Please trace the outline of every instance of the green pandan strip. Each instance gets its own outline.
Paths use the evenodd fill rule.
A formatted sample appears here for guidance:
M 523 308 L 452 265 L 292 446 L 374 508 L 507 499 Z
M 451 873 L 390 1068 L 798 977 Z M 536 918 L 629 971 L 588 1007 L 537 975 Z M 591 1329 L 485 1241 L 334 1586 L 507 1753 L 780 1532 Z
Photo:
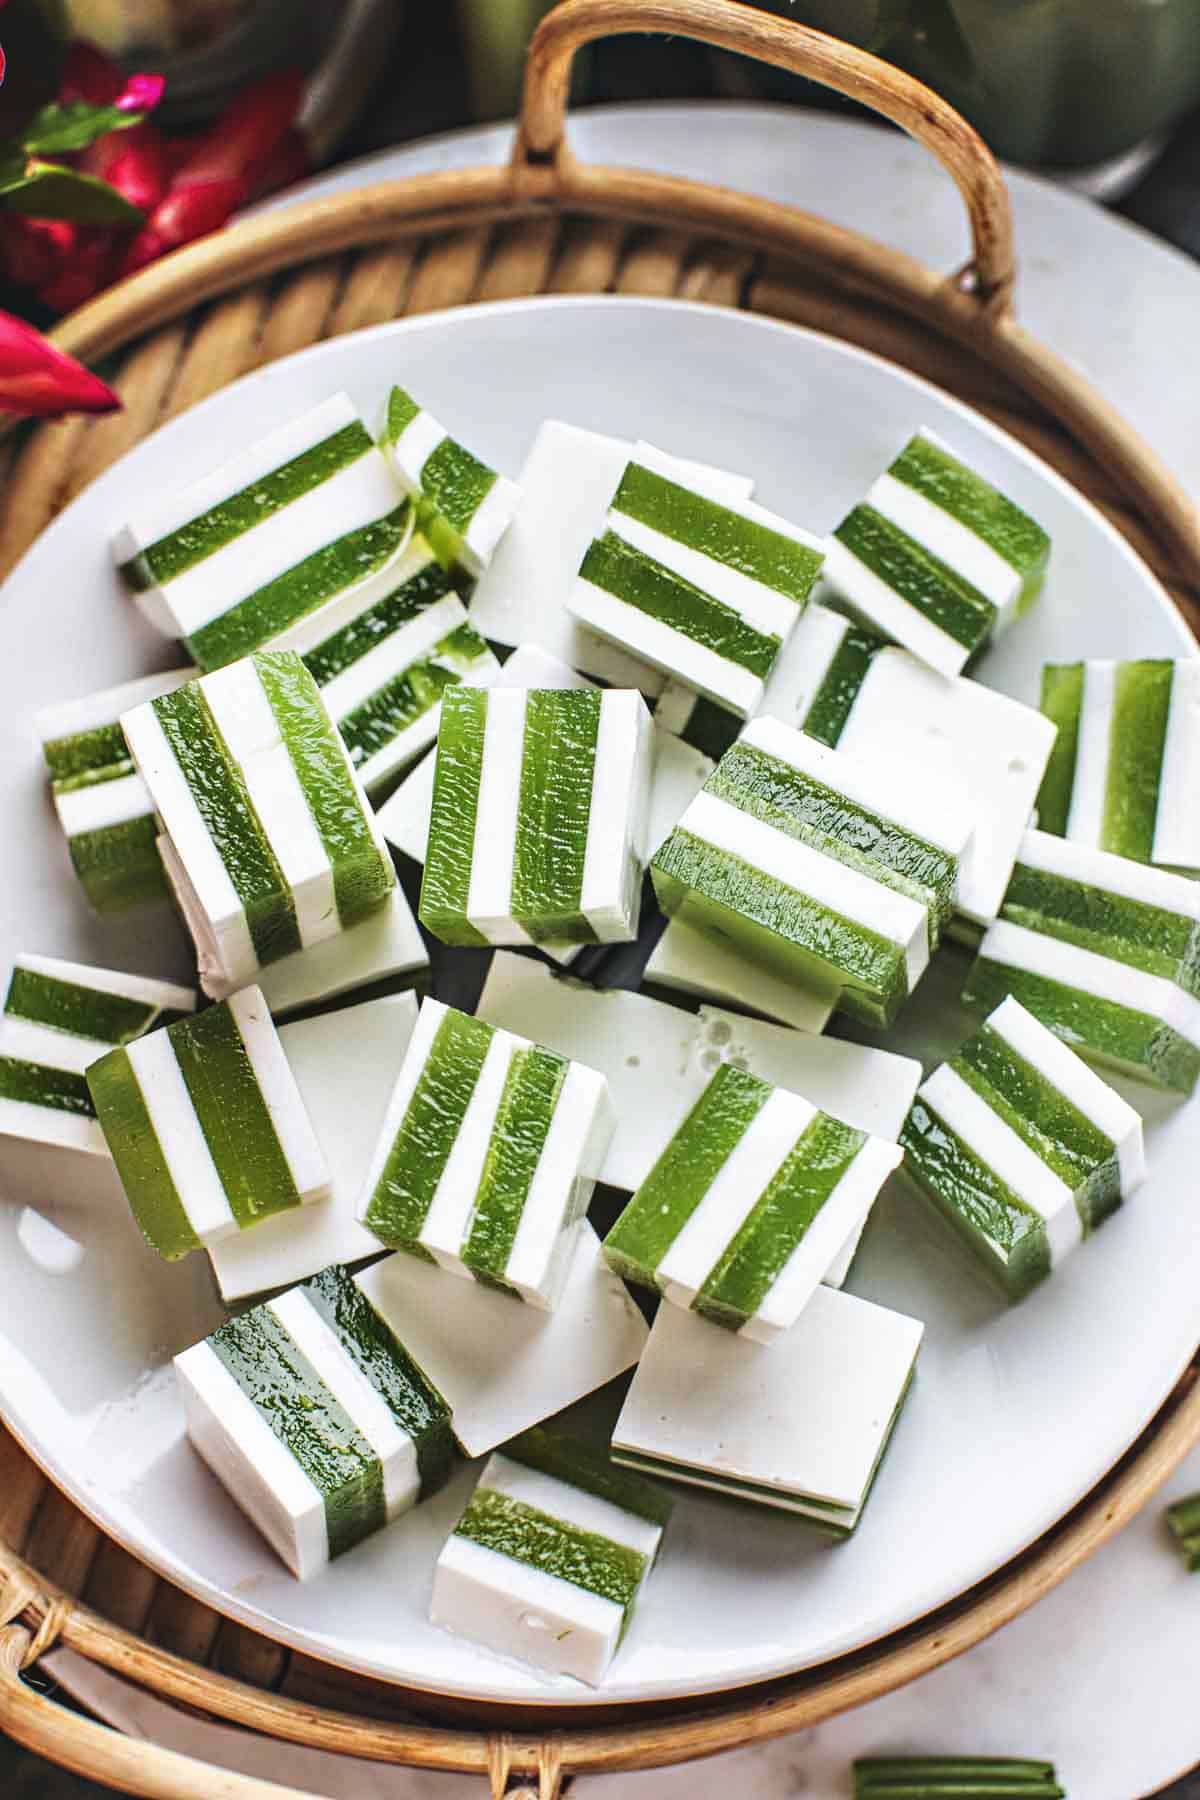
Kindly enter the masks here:
M 248 929 L 259 963 L 266 964 L 302 947 L 294 903 L 276 856 L 252 802 L 243 774 L 228 752 L 198 681 L 194 681 L 151 703 L 173 755 L 190 790 L 205 827 L 229 875 L 246 916 Z
M 486 690 L 459 687 L 448 689 L 442 702 L 427 848 L 419 904 L 420 921 L 443 942 L 463 946 L 485 946 L 487 941 L 467 920 L 468 905 L 488 703 Z
M 463 446 L 447 436 L 430 454 L 421 470 L 421 486 L 425 494 L 453 532 L 465 534 L 478 510 L 497 481 L 496 472 L 482 462 Z
M 958 859 L 909 830 L 855 802 L 785 762 L 752 745 L 740 741 L 731 748 L 707 782 L 705 789 L 743 810 L 927 907 L 930 912 L 930 944 L 934 948 L 953 910 Z
M 8 1055 L 0 1055 L 0 1097 L 17 1102 L 39 1106 L 81 1117 L 94 1116 L 94 1109 L 85 1075 L 53 1068 Z
M 46 741 L 43 745 L 43 753 L 51 778 L 57 783 L 74 783 L 80 776 L 109 769 L 116 765 L 129 762 L 129 752 L 119 723 L 115 722 Z
M 1168 1527 L 1185 1561 L 1187 1568 L 1192 1572 L 1200 1571 L 1200 1494 L 1195 1494 L 1173 1504 L 1167 1509 L 1166 1516 Z
M 456 1535 L 619 1605 L 627 1615 L 634 1602 L 649 1562 L 643 1553 L 593 1532 L 586 1531 L 501 1492 L 481 1485 L 475 1492 L 456 1529 Z
M 263 1306 L 221 1327 L 206 1341 L 273 1432 L 323 1498 L 329 1557 L 339 1556 L 386 1523 L 382 1465 L 367 1440 L 268 1307 Z
M 466 621 L 438 641 L 429 657 L 414 663 L 388 681 L 358 707 L 338 721 L 338 729 L 357 767 L 394 742 L 397 737 L 440 702 L 447 688 L 458 685 L 476 664 L 491 656 L 485 641 Z
M 613 500 L 612 509 L 789 598 L 802 607 L 806 603 L 823 560 L 821 552 L 803 544 L 757 520 L 749 518 L 634 462 L 628 465 Z
M 572 691 L 533 690 L 527 696 L 512 880 L 511 914 L 529 929 L 535 924 L 538 941 L 595 941 L 595 932 L 581 911 L 581 903 L 602 697 L 596 689 Z
M 775 635 L 761 632 L 746 623 L 738 613 L 623 540 L 611 529 L 592 542 L 579 569 L 581 577 L 724 659 L 766 680 L 779 652 L 781 640 Z
M 1044 1220 L 986 1165 L 921 1096 L 916 1097 L 899 1137 L 905 1153 L 904 1171 L 928 1195 L 998 1281 L 1009 1299 L 1019 1299 L 1050 1272 L 1051 1262 Z
M 736 1331 L 757 1313 L 793 1253 L 866 1142 L 866 1133 L 819 1112 L 799 1137 L 705 1281 L 693 1306 L 711 1321 Z
M 98 1117 L 137 1224 L 150 1245 L 167 1260 L 175 1260 L 198 1248 L 200 1241 L 193 1228 L 165 1158 L 126 1049 L 115 1049 L 88 1068 L 86 1079 Z
M 332 1266 L 303 1284 L 303 1291 L 416 1446 L 422 1500 L 439 1490 L 447 1481 L 457 1459 L 449 1405 L 373 1306 L 345 1268 Z
M 566 1058 L 535 1045 L 513 1052 L 477 1191 L 472 1219 L 462 1250 L 462 1261 L 480 1279 L 502 1285 L 529 1191 L 538 1167 L 569 1066 Z
M 1078 1186 L 1115 1153 L 1115 1144 L 1050 1081 L 1014 1049 L 991 1025 L 987 1023 L 961 1047 L 950 1065 L 1070 1188 Z
M 1042 583 L 1052 543 L 1044 529 L 1018 506 L 947 451 L 921 434 L 913 438 L 892 464 L 888 472 L 959 521 L 1003 558 L 1021 577 L 1024 591 L 1035 590 Z
M 1079 732 L 1085 676 L 1085 664 L 1078 662 L 1064 665 L 1045 664 L 1042 673 L 1040 711 L 1056 725 L 1057 734 L 1040 789 L 1037 804 L 1038 828 L 1057 836 L 1066 836 L 1077 762 Z
M 5 1014 L 25 1019 L 71 1034 L 115 1045 L 128 1043 L 158 1022 L 163 1009 L 156 1005 L 15 965 L 4 1005 Z
M 1066 1800 L 1065 1790 L 1059 1785 L 1053 1764 L 1042 1760 L 1018 1758 L 971 1757 L 904 1757 L 858 1759 L 853 1766 L 855 1800 Z
M 204 671 L 212 671 L 254 651 L 329 600 L 381 570 L 403 547 L 412 529 L 412 504 L 406 501 L 390 513 L 333 541 L 305 558 L 190 635 L 186 641 L 194 660 Z
M 650 864 L 654 885 L 662 910 L 730 943 L 804 985 L 839 988 L 839 1006 L 866 1023 L 890 1025 L 908 993 L 906 958 L 904 948 L 677 827 Z
M 345 753 L 313 678 L 295 652 L 259 652 L 254 658 L 255 669 L 281 731 L 282 738 L 332 870 L 339 923 L 347 929 L 377 911 L 387 900 L 395 884 L 395 869 L 371 831 L 364 799 L 347 764 Z
M 303 655 L 302 660 L 319 686 L 325 686 L 397 631 L 454 591 L 439 563 L 431 559 L 410 578 Z
M 833 747 L 837 745 L 874 658 L 887 644 L 888 640 L 850 621 L 803 721 L 803 731 Z
M 157 847 L 158 823 L 152 812 L 137 818 L 72 836 L 67 842 L 72 864 L 92 906 L 100 913 L 116 912 L 165 901 L 170 895 Z
M 137 590 L 170 581 L 315 488 L 371 450 L 371 440 L 362 423 L 356 420 L 140 552 L 120 570 L 130 585 Z
M 1200 992 L 1200 964 L 1197 960 L 1198 925 L 1191 917 L 1017 862 L 1002 905 L 1002 917 L 1148 973 L 1175 981 L 1192 993 Z
M 972 652 L 985 642 L 993 629 L 997 609 L 976 589 L 867 504 L 857 505 L 834 532 L 847 550 L 897 594 L 960 645 Z
M 1152 860 L 1174 667 L 1170 660 L 1120 663 L 1115 673 L 1101 848 L 1145 863 Z
M 371 1230 L 388 1246 L 424 1254 L 419 1244 L 420 1234 L 473 1093 L 494 1034 L 488 1025 L 454 1009 L 448 1009 L 438 1028 L 419 1079 L 392 1144 L 384 1169 L 369 1203 L 365 1220 Z

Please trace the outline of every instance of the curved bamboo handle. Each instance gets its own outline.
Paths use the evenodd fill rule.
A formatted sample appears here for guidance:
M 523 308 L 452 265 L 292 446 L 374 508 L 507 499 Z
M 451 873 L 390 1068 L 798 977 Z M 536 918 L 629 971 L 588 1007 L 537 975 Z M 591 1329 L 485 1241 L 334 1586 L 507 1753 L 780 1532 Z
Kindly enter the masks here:
M 38 1645 L 29 1632 L 14 1624 L 0 1631 L 0 1731 L 57 1766 L 143 1800 L 318 1800 L 310 1793 L 217 1768 L 141 1739 L 133 1739 L 59 1705 L 21 1680 L 22 1671 L 36 1656 Z
M 974 256 L 957 277 L 992 313 L 1009 309 L 1015 277 L 1011 208 L 1007 188 L 996 161 L 979 135 L 944 99 L 912 77 L 871 54 L 811 28 L 760 11 L 737 0 L 564 0 L 542 20 L 528 51 L 513 168 L 518 173 L 540 167 L 559 168 L 569 156 L 565 133 L 571 67 L 576 52 L 588 43 L 614 34 L 661 33 L 690 38 L 793 72 L 859 102 L 897 124 L 932 153 L 955 181 L 968 212 Z

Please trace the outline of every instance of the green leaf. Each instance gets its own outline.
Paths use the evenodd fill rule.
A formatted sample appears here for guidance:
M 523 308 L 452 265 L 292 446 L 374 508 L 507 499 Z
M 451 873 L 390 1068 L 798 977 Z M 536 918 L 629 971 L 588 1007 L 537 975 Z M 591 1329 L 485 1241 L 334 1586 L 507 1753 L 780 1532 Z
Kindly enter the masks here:
M 6 158 L 0 164 L 0 200 L 10 208 L 33 217 L 61 219 L 87 225 L 130 226 L 140 223 L 144 214 L 108 183 L 61 165 L 28 158 L 16 170 Z
M 83 100 L 64 104 L 53 102 L 43 107 L 20 134 L 21 147 L 27 152 L 40 155 L 65 154 L 83 149 L 111 131 L 125 129 L 140 122 L 146 115 L 142 112 L 124 110 L 114 105 L 95 105 Z

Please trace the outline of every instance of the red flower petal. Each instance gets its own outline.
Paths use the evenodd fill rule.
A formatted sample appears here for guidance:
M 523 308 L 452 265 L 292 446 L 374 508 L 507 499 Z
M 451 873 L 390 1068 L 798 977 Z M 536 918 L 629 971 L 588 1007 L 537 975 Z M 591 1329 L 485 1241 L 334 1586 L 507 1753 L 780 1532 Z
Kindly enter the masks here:
M 154 109 L 161 99 L 165 86 L 165 77 L 156 73 L 137 73 L 128 77 L 124 87 L 115 100 L 115 105 L 122 111 L 148 112 Z
M 147 215 L 158 205 L 168 188 L 170 177 L 166 142 L 156 127 L 146 120 L 121 131 L 108 133 L 80 153 L 78 166 L 86 173 L 104 180 L 114 187 L 133 205 Z
M 78 411 L 97 413 L 119 409 L 121 401 L 105 383 L 76 360 L 63 353 L 29 325 L 9 313 L 0 311 L 0 410 L 27 416 L 52 416 Z

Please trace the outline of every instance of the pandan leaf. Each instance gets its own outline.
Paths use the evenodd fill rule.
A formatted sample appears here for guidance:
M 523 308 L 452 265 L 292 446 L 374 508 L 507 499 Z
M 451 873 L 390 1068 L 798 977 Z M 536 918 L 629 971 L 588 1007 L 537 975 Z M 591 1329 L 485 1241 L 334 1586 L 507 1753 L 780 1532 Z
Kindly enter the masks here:
M 21 158 L 17 167 L 11 158 L 0 161 L 0 199 L 11 209 L 37 218 L 64 219 L 77 223 L 106 226 L 130 226 L 140 224 L 143 214 L 110 184 L 59 164 L 32 158 Z

